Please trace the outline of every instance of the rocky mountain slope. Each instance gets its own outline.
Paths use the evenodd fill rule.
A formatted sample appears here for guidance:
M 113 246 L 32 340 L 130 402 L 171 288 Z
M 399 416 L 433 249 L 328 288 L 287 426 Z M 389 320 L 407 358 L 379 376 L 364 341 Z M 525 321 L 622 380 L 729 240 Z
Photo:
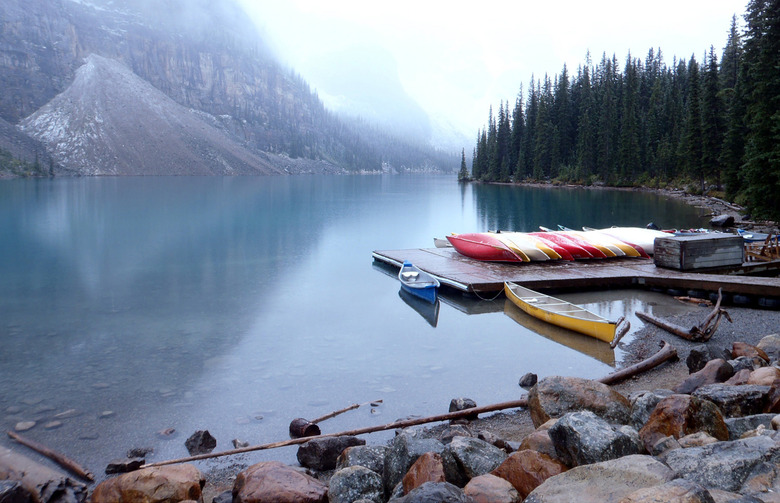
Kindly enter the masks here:
M 53 158 L 56 173 L 105 174 L 268 173 L 281 171 L 379 171 L 383 165 L 395 167 L 432 166 L 436 169 L 455 169 L 453 159 L 365 125 L 343 120 L 328 111 L 302 78 L 279 65 L 264 45 L 253 24 L 233 0 L 122 0 L 5 0 L 0 6 L 0 118 L 13 125 L 23 123 L 23 129 L 42 141 Z

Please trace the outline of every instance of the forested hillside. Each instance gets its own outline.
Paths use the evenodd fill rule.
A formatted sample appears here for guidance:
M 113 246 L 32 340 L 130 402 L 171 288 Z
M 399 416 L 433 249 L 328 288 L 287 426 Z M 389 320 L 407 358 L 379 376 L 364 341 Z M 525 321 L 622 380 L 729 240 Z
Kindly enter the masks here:
M 720 56 L 714 47 L 687 60 L 674 57 L 670 66 L 665 63 L 661 50 L 650 49 L 644 60 L 631 54 L 622 61 L 604 54 L 596 65 L 589 56 L 573 76 L 565 66 L 559 75 L 531 81 L 525 93 L 522 88 L 514 104 L 501 102 L 496 113 L 491 107 L 487 126 L 479 131 L 473 153 L 471 178 L 486 181 L 511 181 L 552 180 L 587 184 L 600 183 L 616 186 L 644 185 L 658 187 L 673 183 L 692 191 L 723 190 L 727 198 L 748 206 L 756 217 L 780 218 L 780 0 L 752 0 L 748 6 L 743 31 L 735 16 L 732 20 L 726 44 Z

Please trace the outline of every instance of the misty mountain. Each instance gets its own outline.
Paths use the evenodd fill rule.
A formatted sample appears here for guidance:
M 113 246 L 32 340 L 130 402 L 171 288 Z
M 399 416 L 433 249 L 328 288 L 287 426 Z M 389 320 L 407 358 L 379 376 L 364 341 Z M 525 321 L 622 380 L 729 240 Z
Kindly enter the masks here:
M 328 107 L 345 115 L 360 117 L 390 130 L 402 132 L 403 136 L 415 138 L 423 142 L 429 142 L 432 134 L 430 120 L 424 110 L 407 94 L 400 80 L 396 62 L 391 53 L 380 47 L 361 45 L 337 51 L 318 57 L 316 61 L 307 66 L 307 77 L 317 89 L 319 95 Z
M 182 0 L 4 0 L 0 6 L 0 119 L 21 127 L 46 145 L 56 173 L 143 173 L 148 174 L 254 172 L 309 172 L 403 170 L 419 168 L 453 170 L 456 166 L 452 159 L 420 144 L 410 144 L 366 121 L 346 121 L 328 110 L 300 76 L 278 64 L 248 18 L 234 1 Z M 143 163 L 131 169 L 130 163 Z

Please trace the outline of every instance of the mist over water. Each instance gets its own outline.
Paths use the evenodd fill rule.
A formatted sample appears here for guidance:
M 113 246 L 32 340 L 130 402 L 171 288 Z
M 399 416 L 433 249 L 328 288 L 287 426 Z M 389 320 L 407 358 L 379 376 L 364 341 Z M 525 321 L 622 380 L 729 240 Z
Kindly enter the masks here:
M 24 420 L 37 422 L 23 434 L 67 454 L 100 475 L 108 462 L 134 447 L 154 447 L 149 462 L 188 455 L 183 441 L 197 429 L 208 429 L 218 440 L 217 450 L 229 449 L 234 437 L 255 444 L 286 439 L 289 421 L 296 417 L 314 418 L 351 404 L 383 399 L 382 406 L 361 408 L 323 423 L 323 431 L 332 432 L 390 422 L 401 417 L 443 413 L 452 397 L 469 396 L 482 405 L 520 397 L 517 379 L 527 372 L 598 377 L 609 372 L 622 355 L 569 345 L 545 328 L 519 322 L 503 297 L 488 302 L 445 290 L 435 321 L 402 299 L 394 272 L 372 262 L 371 251 L 431 247 L 433 236 L 496 229 L 531 231 L 539 225 L 645 225 L 649 220 L 668 227 L 701 227 L 697 209 L 650 194 L 619 191 L 463 185 L 445 177 L 303 177 L 233 177 L 66 178 L 0 181 L 0 390 L 0 425 L 8 431 Z M 686 309 L 660 293 L 623 291 L 569 296 L 614 319 L 623 312 Z M 295 464 L 294 447 L 217 461 L 212 464 L 278 459 Z M 367 442 L 380 442 L 392 433 L 367 436 Z M 157 433 L 170 427 L 177 431 L 169 437 Z

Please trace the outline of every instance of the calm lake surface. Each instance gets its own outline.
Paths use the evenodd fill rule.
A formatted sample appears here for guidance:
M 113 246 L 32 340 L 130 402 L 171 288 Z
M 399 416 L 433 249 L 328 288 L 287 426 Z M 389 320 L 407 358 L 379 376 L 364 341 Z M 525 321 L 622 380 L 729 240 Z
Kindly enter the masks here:
M 208 429 L 218 440 L 217 450 L 230 449 L 235 438 L 258 444 L 286 439 L 289 422 L 296 417 L 315 418 L 354 403 L 384 400 L 379 407 L 364 406 L 322 423 L 323 433 L 388 423 L 401 417 L 446 413 L 451 397 L 471 397 L 480 405 L 516 399 L 525 392 L 516 383 L 527 372 L 597 378 L 610 372 L 622 355 L 584 337 L 535 323 L 500 297 L 490 302 L 445 291 L 437 313 L 418 311 L 401 297 L 394 270 L 372 262 L 372 250 L 433 247 L 433 236 L 495 229 L 534 231 L 539 226 L 643 226 L 652 221 L 663 227 L 700 227 L 705 223 L 695 208 L 648 193 L 605 190 L 559 189 L 460 184 L 448 176 L 228 177 L 89 178 L 0 181 L 0 428 L 10 430 L 23 420 L 37 423 L 21 434 L 59 450 L 102 477 L 106 464 L 134 447 L 154 447 L 150 461 L 187 456 L 184 440 L 197 429 Z M 640 309 L 666 314 L 691 309 L 662 294 L 642 291 L 609 291 L 560 295 L 614 319 Z M 296 447 L 224 458 L 199 467 L 273 459 L 294 463 Z M 384 441 L 392 432 L 364 436 L 369 443 Z M 166 438 L 157 433 L 170 427 L 177 431 Z M 642 322 L 630 316 L 633 328 L 626 341 Z M 3 434 L 2 446 L 14 446 Z

